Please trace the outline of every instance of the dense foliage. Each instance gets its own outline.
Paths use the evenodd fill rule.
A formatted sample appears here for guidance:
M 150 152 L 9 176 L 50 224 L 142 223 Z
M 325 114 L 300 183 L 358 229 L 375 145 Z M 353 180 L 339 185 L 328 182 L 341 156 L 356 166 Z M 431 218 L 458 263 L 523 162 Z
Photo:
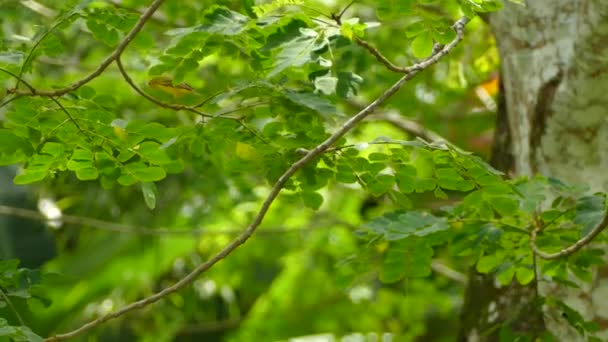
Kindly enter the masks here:
M 590 267 L 603 263 L 600 232 L 606 224 L 606 197 L 544 177 L 510 180 L 486 163 L 495 106 L 497 56 L 493 41 L 478 14 L 501 9 L 500 0 L 341 2 L 332 7 L 315 1 L 285 0 L 256 4 L 252 1 L 8 1 L 0 4 L 0 84 L 6 92 L 0 103 L 0 165 L 7 166 L 0 175 L 0 213 L 7 215 L 0 224 L 0 336 L 28 342 L 73 330 L 99 317 L 103 320 L 77 333 L 98 340 L 181 340 L 270 341 L 320 333 L 336 336 L 382 334 L 397 341 L 454 340 L 468 267 L 496 275 L 496 282 L 528 284 L 540 280 L 578 286 L 591 278 Z M 538 305 L 558 307 L 572 326 L 591 339 L 596 327 L 557 298 L 539 298 Z M 506 324 L 497 326 L 505 340 L 515 340 L 516 334 Z M 153 298 L 125 313 L 120 309 L 141 298 Z M 35 212 L 15 208 L 36 205 L 50 220 Z M 40 227 L 30 219 L 48 222 Z M 466 24 L 465 38 L 458 30 Z

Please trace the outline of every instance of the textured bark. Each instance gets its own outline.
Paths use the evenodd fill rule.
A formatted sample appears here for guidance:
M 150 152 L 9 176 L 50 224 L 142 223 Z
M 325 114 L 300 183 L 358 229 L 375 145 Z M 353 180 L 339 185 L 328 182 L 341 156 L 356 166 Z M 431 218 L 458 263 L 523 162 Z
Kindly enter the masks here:
M 499 113 L 493 160 L 497 166 L 518 176 L 540 174 L 558 178 L 570 184 L 587 184 L 592 191 L 608 191 L 608 132 L 608 0 L 533 0 L 522 6 L 506 2 L 505 9 L 490 16 L 490 23 L 495 34 L 501 59 L 504 87 L 505 113 Z M 535 293 L 558 297 L 579 311 L 587 319 L 595 319 L 603 330 L 608 330 L 608 271 L 598 270 L 593 284 L 586 284 L 576 291 L 542 282 L 525 287 L 510 285 L 507 290 L 498 288 L 491 279 L 479 280 L 479 275 L 472 274 L 463 312 L 463 324 L 460 336 L 461 341 L 496 341 L 496 334 L 482 335 L 491 325 L 490 318 L 494 317 L 493 322 L 508 321 L 513 327 L 533 332 L 544 324 L 561 341 L 584 340 L 564 322 L 559 313 L 542 310 L 535 305 Z M 533 309 L 525 315 L 520 315 L 522 307 Z M 598 336 L 608 339 L 608 331 L 603 331 Z M 499 311 L 489 316 L 490 308 Z

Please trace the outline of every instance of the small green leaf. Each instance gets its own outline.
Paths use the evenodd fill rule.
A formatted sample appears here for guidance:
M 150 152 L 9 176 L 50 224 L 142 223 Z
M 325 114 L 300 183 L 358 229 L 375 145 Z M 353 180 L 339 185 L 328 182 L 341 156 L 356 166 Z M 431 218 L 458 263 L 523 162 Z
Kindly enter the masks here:
M 490 254 L 492 255 L 486 255 L 480 258 L 477 263 L 476 268 L 478 272 L 483 273 L 485 274 L 490 272 L 497 268 L 503 261 L 503 258 L 495 254 Z
M 579 224 L 583 226 L 581 233 L 581 236 L 587 236 L 602 220 L 606 211 L 606 198 L 602 195 L 595 195 L 591 196 L 586 196 L 579 199 L 576 206 L 576 214 L 573 220 L 574 223 Z
M 18 175 L 14 178 L 13 183 L 19 185 L 23 185 L 32 183 L 43 180 L 47 175 L 47 171 L 31 171 L 26 169 L 24 172 Z
M 300 92 L 286 91 L 285 95 L 287 99 L 288 99 L 295 103 L 300 105 L 311 109 L 323 115 L 336 114 L 336 107 L 330 102 L 326 99 L 319 96 L 315 94 L 310 93 Z
M 405 30 L 406 37 L 409 38 L 415 37 L 427 31 L 427 27 L 423 21 L 417 21 L 407 26 Z
M 505 216 L 510 216 L 514 214 L 518 210 L 519 206 L 519 202 L 512 198 L 504 196 L 499 197 L 493 197 L 486 199 L 490 204 L 500 215 Z
M 532 268 L 523 266 L 524 267 L 518 267 L 516 271 L 516 278 L 521 285 L 526 285 L 530 283 L 534 278 L 535 274 Z
M 507 285 L 510 284 L 515 274 L 515 267 L 510 263 L 503 263 L 497 272 L 496 278 L 499 283 L 503 285 Z
M 141 183 L 141 188 L 145 203 L 146 203 L 147 207 L 151 210 L 155 209 L 156 205 L 156 196 L 158 191 L 156 186 L 155 183 Z
M 314 210 L 318 210 L 321 206 L 323 202 L 323 198 L 319 193 L 311 191 L 302 191 L 300 194 L 302 200 L 305 206 L 310 208 Z
M 335 93 L 336 91 L 336 87 L 338 83 L 338 78 L 329 76 L 321 76 L 323 77 L 319 77 L 315 78 L 314 83 L 315 89 L 319 91 L 325 95 L 330 95 Z
M 412 51 L 415 57 L 421 59 L 427 57 L 432 53 L 433 45 L 433 40 L 431 34 L 427 31 L 416 36 L 416 38 L 412 41 L 411 45 Z
M 93 180 L 98 178 L 99 174 L 97 168 L 93 167 L 87 167 L 76 170 L 76 175 L 79 180 L 84 180 L 82 181 L 89 180 Z
M 444 30 L 435 30 L 431 31 L 433 39 L 439 43 L 444 45 L 449 43 L 455 39 L 456 35 L 455 31 L 450 28 L 448 28 Z
M 418 239 L 404 239 L 391 243 L 386 253 L 380 274 L 380 280 L 385 283 L 393 283 L 405 277 L 425 277 L 431 274 L 431 264 L 433 253 L 433 249 L 428 245 Z

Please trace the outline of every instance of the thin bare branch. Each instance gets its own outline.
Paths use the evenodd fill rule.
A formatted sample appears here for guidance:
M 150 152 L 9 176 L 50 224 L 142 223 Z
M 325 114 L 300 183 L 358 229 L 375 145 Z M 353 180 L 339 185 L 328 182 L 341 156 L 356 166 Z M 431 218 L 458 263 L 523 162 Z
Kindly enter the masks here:
M 21 76 L 14 73 L 4 68 L 1 68 L 0 66 L 0 71 L 1 71 L 11 76 L 17 80 L 17 81 L 25 84 L 30 90 L 31 91 L 35 91 L 34 87 L 32 86 L 24 80 L 23 80 Z M 18 97 L 19 95 L 15 96 Z
M 382 113 L 371 118 L 375 121 L 384 121 L 389 123 L 403 131 L 413 136 L 418 137 L 428 142 L 436 142 L 443 141 L 448 142 L 448 140 L 437 133 L 425 127 L 419 123 L 408 119 L 396 113 L 386 112 L 388 113 Z
M 355 37 L 355 42 L 359 45 L 367 50 L 377 59 L 377 61 L 384 65 L 385 67 L 391 71 L 399 73 L 407 73 L 408 71 L 406 67 L 402 67 L 397 65 L 393 63 L 387 58 L 375 47 L 370 43 L 360 38 Z
M 25 322 L 24 321 L 12 303 L 12 302 L 8 296 L 6 295 L 2 289 L 1 287 L 0 290 L 0 297 L 6 302 L 9 307 L 14 313 L 15 316 L 19 322 L 22 326 L 26 326 Z
M 608 226 L 608 210 L 607 210 L 601 222 L 586 235 L 570 246 L 554 253 L 548 253 L 541 250 L 536 244 L 538 233 L 543 229 L 543 225 L 539 225 L 534 229 L 532 230 L 530 238 L 530 245 L 535 255 L 536 255 L 545 260 L 552 260 L 571 255 L 578 251 L 582 248 L 587 245 Z
M 431 264 L 431 269 L 438 274 L 462 284 L 467 284 L 468 280 L 466 275 L 453 269 L 449 267 L 437 260 L 433 260 Z
M 375 47 L 370 43 L 356 36 L 354 39 L 356 43 L 370 52 L 377 60 L 379 62 L 387 68 L 388 70 L 399 73 L 410 73 L 415 65 L 410 67 L 402 67 L 397 65 L 393 63 L 387 58 Z M 433 52 L 432 56 L 445 49 L 439 44 L 435 44 L 433 47 Z M 451 27 L 456 31 L 458 30 L 457 23 Z M 336 23 L 340 24 L 339 19 Z
M 19 73 L 19 77 L 15 86 L 14 89 L 18 89 L 23 76 L 29 62 L 31 62 L 34 52 L 43 40 L 59 26 L 69 19 L 76 15 L 76 13 L 66 18 L 57 22 L 43 34 L 38 39 L 30 50 L 23 63 L 21 66 Z M 31 87 L 27 87 L 31 90 L 34 89 Z M 36 2 L 31 1 L 30 4 L 34 3 Z M 22 2 L 23 5 L 27 2 Z
M 141 30 L 146 22 L 160 6 L 165 0 L 154 0 L 148 8 L 144 12 L 131 30 L 125 36 L 116 47 L 114 51 L 102 61 L 98 68 L 88 75 L 67 87 L 55 90 L 47 90 L 31 89 L 28 91 L 24 91 L 17 89 L 8 89 L 9 93 L 14 93 L 18 95 L 33 96 L 61 96 L 77 89 L 89 82 L 103 73 L 104 70 L 124 51 L 127 46 Z
M 195 236 L 208 235 L 237 235 L 241 233 L 242 229 L 232 229 L 214 230 L 202 228 L 152 228 L 136 225 L 123 224 L 96 219 L 88 217 L 71 215 L 63 215 L 59 218 L 50 218 L 35 210 L 9 206 L 4 205 L 0 205 L 0 215 L 12 216 L 32 220 L 46 222 L 60 222 L 66 224 L 79 226 L 84 229 L 88 227 L 102 231 L 126 234 L 134 234 L 146 236 L 158 236 L 181 235 Z M 263 235 L 276 235 L 298 233 L 314 230 L 323 225 L 317 224 L 306 227 L 289 229 L 280 227 L 272 228 L 266 228 L 260 231 L 256 234 Z M 345 221 L 335 218 L 324 212 L 319 212 L 315 218 L 337 226 L 342 226 L 353 230 L 357 227 Z
M 117 310 L 89 322 L 70 332 L 49 337 L 45 341 L 58 341 L 76 336 L 109 320 L 114 319 L 132 311 L 139 309 L 156 302 L 190 284 L 202 273 L 206 271 L 223 259 L 248 240 L 260 225 L 271 206 L 287 182 L 294 174 L 320 155 L 332 145 L 350 131 L 392 96 L 419 72 L 438 62 L 441 58 L 449 53 L 463 39 L 464 27 L 469 20 L 465 16 L 455 23 L 456 38 L 430 57 L 408 68 L 409 72 L 404 75 L 374 101 L 348 120 L 335 132 L 327 139 L 311 150 L 304 156 L 292 165 L 283 173 L 272 187 L 257 214 L 249 226 L 238 236 L 217 253 L 174 284 L 156 293 L 127 305 Z

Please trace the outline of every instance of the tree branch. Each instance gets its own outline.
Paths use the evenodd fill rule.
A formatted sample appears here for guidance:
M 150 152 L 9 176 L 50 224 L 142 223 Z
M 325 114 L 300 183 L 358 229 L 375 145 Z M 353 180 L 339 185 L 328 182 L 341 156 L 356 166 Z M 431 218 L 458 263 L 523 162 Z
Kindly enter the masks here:
M 10 299 L 4 292 L 1 287 L 0 290 L 0 298 L 1 298 L 6 302 L 9 307 L 13 312 L 18 321 L 22 326 L 26 326 L 26 325 L 19 313 L 13 305 L 11 300 Z
M 412 66 L 408 67 L 401 67 L 393 63 L 387 58 L 375 47 L 370 43 L 358 37 L 355 37 L 355 42 L 370 52 L 376 59 L 379 62 L 387 68 L 388 70 L 399 73 L 409 73 L 414 71 L 416 64 Z M 444 47 L 439 44 L 435 44 L 433 47 L 433 52 L 432 56 L 444 50 Z M 451 27 L 457 31 L 458 29 L 458 21 Z M 336 23 L 341 24 L 339 20 Z
M 433 131 L 428 129 L 416 121 L 410 120 L 396 113 L 392 112 L 387 112 L 385 113 L 380 113 L 369 118 L 369 121 L 383 121 L 389 123 L 399 129 L 415 137 L 418 137 L 428 142 L 436 142 L 443 141 L 448 142 L 448 140 L 437 133 Z
M 28 91 L 19 90 L 14 88 L 8 90 L 9 93 L 13 93 L 18 95 L 31 96 L 48 96 L 52 97 L 57 96 L 61 96 L 77 89 L 89 82 L 103 73 L 104 70 L 124 51 L 127 46 L 141 30 L 146 22 L 160 6 L 165 0 L 154 0 L 151 5 L 147 8 L 131 30 L 125 36 L 112 53 L 101 62 L 97 69 L 87 76 L 67 87 L 55 90 L 41 90 L 33 88 Z
M 579 250 L 589 243 L 608 226 L 608 210 L 607 210 L 601 222 L 586 235 L 570 246 L 554 253 L 548 253 L 543 251 L 536 245 L 537 235 L 543 229 L 543 225 L 539 225 L 531 232 L 530 241 L 530 246 L 534 253 L 536 255 L 545 260 L 552 260 L 571 255 Z
M 355 37 L 355 42 L 359 45 L 367 50 L 376 58 L 376 60 L 386 67 L 388 70 L 399 73 L 406 73 L 410 71 L 405 67 L 401 67 L 393 63 L 387 58 L 376 48 L 368 42 L 360 38 Z
M 238 236 L 217 253 L 205 262 L 196 267 L 193 271 L 172 285 L 152 295 L 125 306 L 114 312 L 102 316 L 85 324 L 70 332 L 49 337 L 45 341 L 58 341 L 76 336 L 107 321 L 121 316 L 134 310 L 139 309 L 158 301 L 190 284 L 201 274 L 223 259 L 249 239 L 262 222 L 266 214 L 284 186 L 292 176 L 310 162 L 319 156 L 369 115 L 399 90 L 402 86 L 419 72 L 436 63 L 447 54 L 463 39 L 464 27 L 468 21 L 465 16 L 457 21 L 454 26 L 456 33 L 456 38 L 426 59 L 408 68 L 409 72 L 404 75 L 374 101 L 348 120 L 335 132 L 331 136 L 311 150 L 304 156 L 292 165 L 283 173 L 272 187 L 269 193 L 251 224 Z
M 36 210 L 0 205 L 0 215 L 4 215 L 45 222 L 61 222 L 66 224 L 86 226 L 103 231 L 130 234 L 135 234 L 147 236 L 184 235 L 196 236 L 207 235 L 239 235 L 243 230 L 232 229 L 216 230 L 187 228 L 185 229 L 163 228 L 152 229 L 143 226 L 123 224 L 96 219 L 88 217 L 71 215 L 63 215 L 58 218 L 50 218 Z M 274 235 L 296 233 L 315 230 L 320 225 L 313 225 L 313 226 L 294 229 L 277 228 L 270 228 L 259 231 L 258 234 L 265 235 Z M 332 217 L 323 211 L 311 219 L 326 219 L 329 223 L 348 228 L 353 230 L 359 227 L 357 227 L 345 221 Z
M 437 260 L 433 260 L 431 264 L 431 269 L 435 272 L 450 279 L 462 284 L 467 284 L 468 280 L 466 275 L 453 269 L 449 267 Z

